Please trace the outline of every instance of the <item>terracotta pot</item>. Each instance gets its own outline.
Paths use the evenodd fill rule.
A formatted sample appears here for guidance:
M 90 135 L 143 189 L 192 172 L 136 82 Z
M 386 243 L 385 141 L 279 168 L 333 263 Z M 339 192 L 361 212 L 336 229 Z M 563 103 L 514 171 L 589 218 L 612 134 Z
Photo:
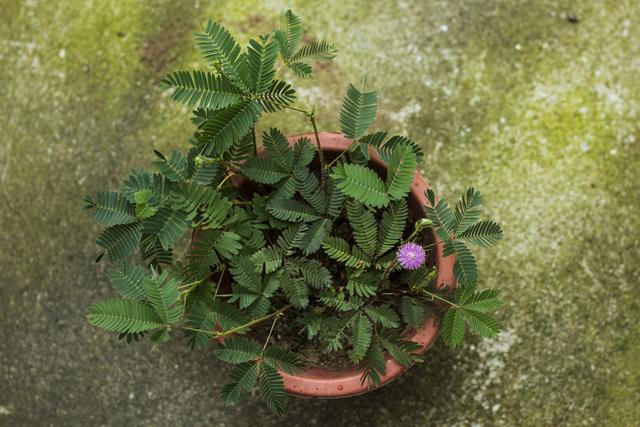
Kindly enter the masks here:
M 290 395 L 309 398 L 339 398 L 353 396 L 365 393 L 388 383 L 408 369 L 387 355 L 385 372 L 380 379 L 380 385 L 376 387 L 370 387 L 366 384 L 361 384 L 362 369 L 351 368 L 340 370 L 333 370 L 317 367 L 309 367 L 301 375 L 290 375 L 280 371 L 284 380 L 285 391 Z M 419 329 L 407 331 L 406 337 L 422 346 L 416 353 L 424 353 L 436 339 L 440 328 L 431 315 Z M 443 257 L 442 245 L 435 245 L 435 263 L 438 272 L 436 280 L 439 286 L 455 287 L 455 282 L 453 271 L 455 256 Z M 327 162 L 349 147 L 351 142 L 339 133 L 327 132 L 321 132 L 318 136 Z M 423 217 L 422 206 L 428 203 L 425 194 L 428 185 L 416 171 L 413 181 L 409 201 L 409 208 L 419 217 Z M 371 150 L 372 167 L 384 176 L 386 169 L 386 164 Z M 313 143 L 316 139 L 313 133 L 292 135 L 288 139 L 291 146 L 301 137 L 308 137 Z M 242 185 L 242 181 L 236 181 L 236 185 Z M 433 233 L 434 241 L 440 241 Z M 196 239 L 197 233 L 193 234 Z

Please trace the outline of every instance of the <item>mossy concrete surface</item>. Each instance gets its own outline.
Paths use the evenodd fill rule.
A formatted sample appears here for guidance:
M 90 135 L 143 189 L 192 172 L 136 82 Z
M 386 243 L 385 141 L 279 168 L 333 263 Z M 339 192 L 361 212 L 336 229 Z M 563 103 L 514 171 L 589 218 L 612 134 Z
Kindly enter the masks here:
M 240 426 L 299 425 L 428 426 L 433 425 L 632 426 L 640 419 L 640 309 L 637 298 L 640 275 L 640 118 L 640 3 L 634 0 L 572 1 L 438 1 L 298 2 L 196 1 L 0 0 L 0 357 L 0 426 L 67 425 L 201 425 Z M 151 164 L 152 150 L 186 146 L 191 129 L 187 110 L 168 101 L 157 85 L 164 72 L 182 68 L 201 67 L 190 36 L 208 16 L 220 21 L 245 41 L 247 34 L 268 31 L 288 6 L 306 21 L 310 34 L 334 40 L 341 52 L 333 64 L 317 67 L 317 82 L 304 82 L 300 102 L 317 106 L 321 128 L 336 130 L 338 104 L 347 81 L 359 82 L 366 73 L 369 86 L 379 90 L 380 114 L 375 126 L 410 135 L 427 152 L 423 173 L 439 194 L 451 199 L 473 184 L 487 199 L 485 213 L 501 222 L 507 235 L 499 247 L 479 253 L 482 285 L 502 288 L 506 304 L 499 314 L 504 330 L 498 341 L 469 340 L 457 351 L 448 350 L 439 340 L 422 365 L 378 392 L 337 402 L 289 399 L 285 418 L 274 418 L 255 397 L 240 406 L 225 409 L 218 395 L 227 369 L 209 351 L 187 351 L 178 333 L 167 346 L 127 345 L 85 323 L 87 307 L 99 298 L 111 296 L 103 265 L 95 265 L 97 229 L 80 209 L 83 194 L 117 186 L 131 167 Z M 275 113 L 264 122 L 294 133 L 308 130 L 301 117 Z

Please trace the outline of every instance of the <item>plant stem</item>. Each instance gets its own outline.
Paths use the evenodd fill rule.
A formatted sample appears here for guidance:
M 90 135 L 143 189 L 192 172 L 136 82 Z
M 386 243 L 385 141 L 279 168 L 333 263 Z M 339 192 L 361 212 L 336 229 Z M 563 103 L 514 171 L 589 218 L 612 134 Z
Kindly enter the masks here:
M 274 329 L 275 325 L 280 317 L 282 316 L 282 313 L 279 313 L 279 314 L 275 316 L 268 334 L 261 351 L 260 358 L 263 354 L 267 346 Z
M 348 149 L 347 149 L 343 151 L 327 165 L 327 169 L 329 169 L 345 154 L 350 150 Z
M 288 305 L 270 314 L 258 319 L 252 321 L 243 325 L 238 326 L 224 331 L 214 332 L 213 333 L 216 337 L 220 337 L 224 336 L 229 335 L 245 328 L 252 326 L 261 322 L 272 318 L 275 316 L 279 316 L 291 307 L 291 305 Z
M 232 171 L 227 175 L 225 177 L 220 183 L 217 187 L 217 189 L 219 189 L 223 186 L 225 182 L 233 176 L 235 175 L 235 172 Z
M 312 110 L 308 115 L 310 121 L 312 126 L 316 141 L 320 163 L 321 177 L 323 189 L 326 189 L 326 177 L 327 167 L 325 162 L 324 155 L 321 145 L 320 141 L 319 132 L 318 133 L 315 117 L 315 112 Z
M 457 308 L 461 308 L 461 306 L 441 297 L 438 295 L 428 291 L 424 290 L 420 290 L 420 292 L 425 294 L 433 299 L 436 299 L 440 301 L 450 305 L 453 307 Z

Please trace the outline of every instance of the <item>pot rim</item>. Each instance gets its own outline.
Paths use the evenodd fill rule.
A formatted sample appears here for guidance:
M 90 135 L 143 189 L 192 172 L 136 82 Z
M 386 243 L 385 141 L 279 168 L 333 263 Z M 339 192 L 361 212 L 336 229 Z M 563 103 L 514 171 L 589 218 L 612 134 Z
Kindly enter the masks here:
M 285 391 L 290 395 L 309 398 L 339 398 L 359 395 L 381 387 L 393 380 L 408 369 L 386 354 L 385 372 L 380 377 L 380 383 L 377 387 L 361 383 L 361 377 L 365 370 L 354 368 L 335 370 L 318 367 L 308 367 L 301 375 L 291 375 L 281 371 L 284 382 Z M 421 327 L 415 330 L 409 330 L 405 336 L 422 347 L 415 353 L 422 354 L 430 347 L 437 337 L 440 327 L 434 316 L 430 315 Z M 455 255 L 444 257 L 442 244 L 435 244 L 435 252 L 437 272 L 436 282 L 440 286 L 455 287 L 453 268 L 455 261 Z M 341 152 L 347 149 L 353 143 L 339 132 L 319 132 L 320 143 L 323 151 Z M 421 206 L 429 203 L 424 192 L 430 187 L 416 170 L 412 184 L 410 197 L 414 198 Z M 298 139 L 306 137 L 313 141 L 316 136 L 312 133 L 299 133 L 288 137 L 289 144 L 294 144 Z M 370 148 L 371 160 L 386 169 L 386 163 Z M 435 235 L 436 243 L 442 241 Z

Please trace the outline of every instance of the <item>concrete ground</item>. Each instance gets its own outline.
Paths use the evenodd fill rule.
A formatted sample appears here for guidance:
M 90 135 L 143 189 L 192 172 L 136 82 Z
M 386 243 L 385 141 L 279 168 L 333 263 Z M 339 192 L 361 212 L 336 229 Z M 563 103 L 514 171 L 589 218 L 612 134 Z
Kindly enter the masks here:
M 637 298 L 640 272 L 640 130 L 639 126 L 640 90 L 640 3 L 634 0 L 571 1 L 553 0 L 311 2 L 195 1 L 0 0 L 0 353 L 0 426 L 184 425 L 249 426 L 291 425 L 370 426 L 515 426 L 632 426 L 640 419 L 640 305 Z M 254 398 L 237 407 L 224 408 L 218 394 L 227 369 L 208 352 L 189 352 L 178 337 L 161 349 L 148 344 L 127 345 L 85 323 L 88 304 L 111 294 L 102 265 L 94 265 L 96 229 L 80 209 L 83 194 L 117 186 L 131 167 L 151 164 L 153 148 L 185 147 L 191 130 L 188 114 L 159 91 L 159 79 L 168 71 L 200 65 L 190 36 L 208 16 L 220 21 L 241 38 L 270 29 L 284 8 L 291 7 L 306 21 L 310 32 L 336 42 L 341 52 L 333 64 L 317 69 L 317 83 L 305 84 L 301 100 L 317 105 L 322 129 L 337 129 L 337 106 L 347 81 L 359 82 L 364 73 L 381 98 L 378 127 L 408 134 L 423 145 L 427 154 L 423 172 L 439 194 L 452 199 L 470 184 L 480 188 L 488 202 L 486 212 L 502 223 L 507 236 L 498 248 L 480 253 L 481 284 L 500 287 L 508 304 L 498 313 L 505 330 L 498 341 L 469 340 L 455 353 L 438 342 L 422 365 L 380 391 L 352 399 L 332 401 L 288 400 L 288 415 L 276 419 Z M 265 122 L 293 133 L 308 130 L 298 118 L 276 113 Z

